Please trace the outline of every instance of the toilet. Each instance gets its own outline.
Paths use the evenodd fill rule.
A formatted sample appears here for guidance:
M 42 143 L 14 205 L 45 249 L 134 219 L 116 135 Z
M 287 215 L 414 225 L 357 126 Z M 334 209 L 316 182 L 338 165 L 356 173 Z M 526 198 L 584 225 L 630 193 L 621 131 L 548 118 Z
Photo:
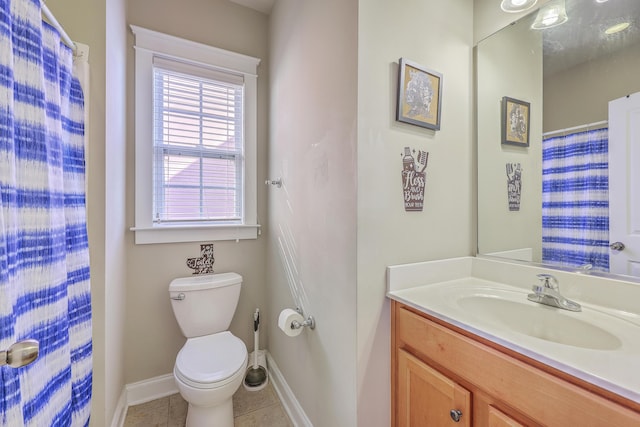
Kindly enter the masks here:
M 169 290 L 173 311 L 180 328 L 187 341 L 177 355 L 173 373 L 179 392 L 188 403 L 186 427 L 232 427 L 234 423 L 232 397 L 242 383 L 247 367 L 248 355 L 245 343 L 227 330 L 235 312 L 239 298 L 242 279 L 236 272 L 195 276 L 175 279 L 170 283 Z

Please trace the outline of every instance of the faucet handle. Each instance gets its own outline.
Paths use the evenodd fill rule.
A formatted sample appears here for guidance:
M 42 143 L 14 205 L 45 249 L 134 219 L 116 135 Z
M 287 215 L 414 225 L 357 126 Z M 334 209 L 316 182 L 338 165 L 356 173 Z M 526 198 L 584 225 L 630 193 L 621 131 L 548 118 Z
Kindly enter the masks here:
M 549 274 L 543 274 L 538 274 L 537 276 L 540 281 L 543 282 L 543 286 L 550 289 L 555 290 L 559 290 L 559 285 L 557 280 L 553 275 Z

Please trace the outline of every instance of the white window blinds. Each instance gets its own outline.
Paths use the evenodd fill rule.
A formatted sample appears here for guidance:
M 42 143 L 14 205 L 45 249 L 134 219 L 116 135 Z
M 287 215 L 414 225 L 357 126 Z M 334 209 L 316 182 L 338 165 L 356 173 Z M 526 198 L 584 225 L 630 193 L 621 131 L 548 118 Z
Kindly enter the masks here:
M 212 223 L 241 223 L 243 214 L 243 83 L 239 76 L 155 58 L 153 70 L 153 123 L 153 223 L 203 222 Z

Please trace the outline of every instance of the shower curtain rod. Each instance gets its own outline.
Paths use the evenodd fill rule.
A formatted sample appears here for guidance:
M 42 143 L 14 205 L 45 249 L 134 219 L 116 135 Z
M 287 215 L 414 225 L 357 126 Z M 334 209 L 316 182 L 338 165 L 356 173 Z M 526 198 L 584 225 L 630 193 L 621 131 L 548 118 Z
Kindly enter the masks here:
M 77 52 L 77 45 L 73 42 L 64 29 L 51 12 L 48 8 L 44 2 L 42 2 L 42 12 L 49 23 L 56 28 L 59 32 L 62 39 L 66 45 L 70 47 L 75 55 Z
M 551 135 L 569 132 L 572 132 L 590 128 L 596 128 L 603 125 L 607 125 L 609 121 L 606 120 L 583 125 L 552 131 L 547 132 L 542 134 L 543 138 Z

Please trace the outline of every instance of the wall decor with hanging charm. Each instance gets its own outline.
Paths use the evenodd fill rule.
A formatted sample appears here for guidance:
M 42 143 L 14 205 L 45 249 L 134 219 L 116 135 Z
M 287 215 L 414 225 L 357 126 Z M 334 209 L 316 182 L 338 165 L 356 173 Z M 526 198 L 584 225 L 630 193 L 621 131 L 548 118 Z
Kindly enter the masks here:
M 522 169 L 520 163 L 506 163 L 508 201 L 509 211 L 519 211 L 520 207 L 522 183 Z
M 404 154 L 402 154 L 402 180 L 404 204 L 405 211 L 422 211 L 424 204 L 424 195 L 426 180 L 426 174 L 425 172 L 427 165 L 429 153 L 420 149 L 417 153 L 409 147 L 404 147 Z

